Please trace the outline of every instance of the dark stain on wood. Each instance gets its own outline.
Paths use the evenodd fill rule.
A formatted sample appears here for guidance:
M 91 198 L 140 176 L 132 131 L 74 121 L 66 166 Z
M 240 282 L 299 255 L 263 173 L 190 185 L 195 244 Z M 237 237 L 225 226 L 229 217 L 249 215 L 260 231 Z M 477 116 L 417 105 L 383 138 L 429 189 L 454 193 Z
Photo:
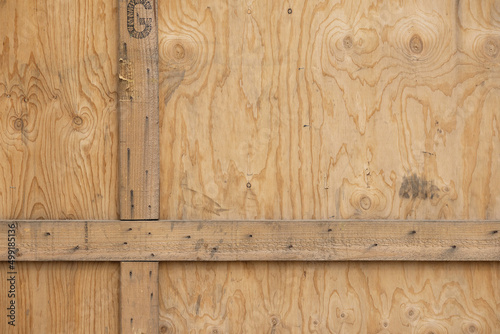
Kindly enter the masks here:
M 196 312 L 196 315 L 199 315 L 199 310 L 201 301 L 201 297 L 203 296 L 199 295 L 198 296 L 195 308 Z
M 204 239 L 201 239 L 197 240 L 197 241 L 195 245 L 195 250 L 197 251 L 202 247 L 204 243 Z
M 401 187 L 399 191 L 399 196 L 406 199 L 414 199 L 418 198 L 423 199 L 429 199 L 439 198 L 439 193 L 440 189 L 436 186 L 432 182 L 420 177 L 415 174 L 410 175 L 412 176 L 405 176 L 402 183 Z

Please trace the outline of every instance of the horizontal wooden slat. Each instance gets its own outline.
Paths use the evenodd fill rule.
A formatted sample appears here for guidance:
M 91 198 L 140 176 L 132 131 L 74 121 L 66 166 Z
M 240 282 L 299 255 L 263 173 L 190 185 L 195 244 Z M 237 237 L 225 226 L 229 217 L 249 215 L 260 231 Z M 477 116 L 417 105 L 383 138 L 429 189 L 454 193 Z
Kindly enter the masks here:
M 470 261 L 500 261 L 500 221 L 273 221 L 16 221 L 16 261 L 221 261 L 299 260 L 304 261 L 353 260 Z M 0 227 L 3 236 L 0 241 L 1 260 L 6 260 L 8 252 L 7 240 L 8 226 L 11 222 L 1 222 Z

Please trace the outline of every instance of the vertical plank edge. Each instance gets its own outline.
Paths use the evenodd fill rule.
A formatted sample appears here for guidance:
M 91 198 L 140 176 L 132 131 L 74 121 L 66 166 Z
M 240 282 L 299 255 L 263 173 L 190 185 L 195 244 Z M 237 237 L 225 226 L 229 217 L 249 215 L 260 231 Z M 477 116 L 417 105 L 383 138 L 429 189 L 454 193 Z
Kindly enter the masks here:
M 120 220 L 157 220 L 159 216 L 159 121 L 158 43 L 157 0 L 119 0 L 119 29 L 120 33 L 119 54 L 119 167 L 120 171 L 119 188 Z
M 120 269 L 120 326 L 122 334 L 129 334 L 158 333 L 159 329 L 158 262 L 121 262 Z

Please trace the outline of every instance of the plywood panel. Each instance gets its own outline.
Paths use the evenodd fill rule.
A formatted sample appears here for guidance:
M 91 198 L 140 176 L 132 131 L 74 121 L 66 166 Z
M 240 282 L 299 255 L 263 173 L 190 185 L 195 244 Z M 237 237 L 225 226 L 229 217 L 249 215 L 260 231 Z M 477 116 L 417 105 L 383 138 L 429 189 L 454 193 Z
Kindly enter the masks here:
M 160 263 L 160 332 L 165 333 L 330 333 L 484 333 L 497 333 L 500 328 L 500 263 L 490 263 L 313 263 L 256 262 L 252 263 Z
M 50 219 L 75 219 L 80 218 L 117 219 L 117 123 L 116 119 L 117 89 L 117 39 L 117 2 L 100 0 L 56 1 L 8 0 L 0 3 L 0 87 L 0 218 Z
M 498 1 L 436 1 L 432 0 L 394 1 L 234 1 L 210 0 L 196 1 L 173 0 L 159 2 L 161 149 L 161 219 L 312 219 L 349 218 L 372 219 L 500 219 L 499 111 L 500 95 L 500 20 Z
M 0 332 L 5 333 L 105 333 L 119 333 L 119 263 L 99 262 L 74 263 L 66 262 L 36 262 L 16 263 L 16 327 L 9 326 L 7 322 L 7 307 L 10 300 L 7 295 L 8 287 L 7 277 L 8 267 L 4 261 L 0 265 L 0 273 L 1 289 L 0 298 L 1 312 Z

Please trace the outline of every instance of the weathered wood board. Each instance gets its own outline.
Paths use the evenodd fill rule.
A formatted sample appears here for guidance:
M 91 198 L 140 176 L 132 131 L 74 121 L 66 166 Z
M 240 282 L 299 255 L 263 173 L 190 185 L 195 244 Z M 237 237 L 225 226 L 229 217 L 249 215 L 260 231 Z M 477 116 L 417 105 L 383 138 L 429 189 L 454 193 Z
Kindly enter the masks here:
M 117 19 L 117 2 L 99 0 L 57 1 L 5 0 L 0 2 L 0 97 L 0 219 L 118 219 L 117 179 L 118 175 L 117 80 L 118 68 Z
M 120 34 L 119 53 L 120 72 L 119 77 L 119 152 L 120 180 L 119 184 L 120 212 L 120 219 L 129 220 L 159 219 L 159 171 L 160 167 L 159 154 L 158 65 L 157 0 L 140 1 L 136 0 L 119 0 L 119 30 Z
M 500 263 L 377 263 L 307 263 L 265 262 L 241 263 L 160 263 L 160 333 L 167 333 L 321 333 L 410 333 L 435 334 L 476 333 L 491 334 L 498 333 L 500 326 Z
M 120 268 L 118 262 L 78 262 L 46 262 L 16 263 L 16 327 L 8 325 L 7 306 L 10 301 L 7 294 L 9 290 L 8 274 L 9 270 L 7 263 L 3 262 L 0 265 L 0 333 L 89 333 L 110 334 L 119 332 L 119 290 Z
M 231 1 L 213 0 L 195 1 L 174 0 L 159 2 L 160 105 L 161 119 L 161 218 L 168 219 L 500 219 L 500 142 L 499 138 L 500 70 L 500 4 L 496 0 L 324 1 Z
M 416 222 L 406 221 L 343 221 L 187 221 L 47 221 L 7 223 L 0 224 L 0 235 L 16 234 L 15 247 L 10 246 L 6 238 L 0 241 L 0 260 L 7 261 L 11 255 L 18 261 L 283 261 L 385 261 L 498 261 L 500 257 L 500 222 L 485 222 L 478 224 L 474 222 L 452 221 L 439 222 L 433 221 Z
M 120 321 L 121 325 L 120 330 L 120 334 L 135 334 L 150 333 L 155 334 L 159 332 L 158 323 L 159 318 L 158 299 L 158 262 L 121 262 L 120 267 Z

